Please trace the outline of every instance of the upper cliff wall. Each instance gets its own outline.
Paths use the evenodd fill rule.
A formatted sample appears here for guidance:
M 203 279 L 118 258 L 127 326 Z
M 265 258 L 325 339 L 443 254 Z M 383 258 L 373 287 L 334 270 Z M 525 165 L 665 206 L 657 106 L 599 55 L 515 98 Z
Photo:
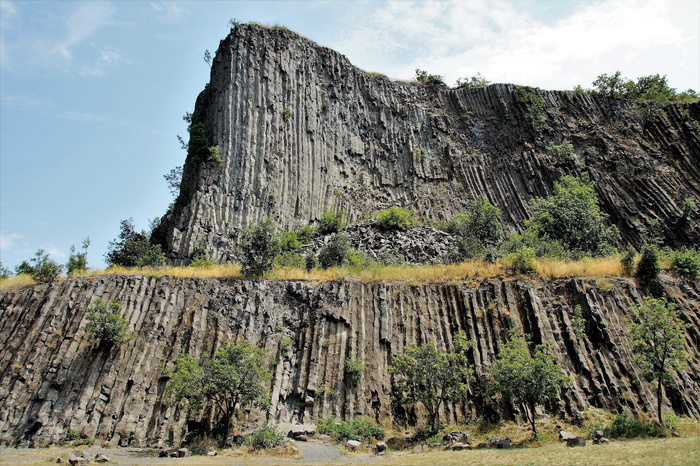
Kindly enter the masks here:
M 221 43 L 213 62 L 210 82 L 197 100 L 192 122 L 203 123 L 210 143 L 220 148 L 224 165 L 186 163 L 187 204 L 175 206 L 164 218 L 156 234 L 174 263 L 187 259 L 196 243 L 204 240 L 213 260 L 232 260 L 236 228 L 269 217 L 288 230 L 319 218 L 326 209 L 347 210 L 352 221 L 391 205 L 404 205 L 426 218 L 443 219 L 464 210 L 469 201 L 482 194 L 502 210 L 505 222 L 517 228 L 530 215 L 529 202 L 533 197 L 550 195 L 553 183 L 562 175 L 588 173 L 594 182 L 603 207 L 629 243 L 640 245 L 643 227 L 658 219 L 670 244 L 700 244 L 700 226 L 697 211 L 689 221 L 680 220 L 682 199 L 693 197 L 700 206 L 700 135 L 693 122 L 700 121 L 700 104 L 669 104 L 655 117 L 637 102 L 562 92 L 533 90 L 545 103 L 539 111 L 525 100 L 516 85 L 497 84 L 478 89 L 458 89 L 397 82 L 356 69 L 345 57 L 285 29 L 249 24 L 236 27 Z M 573 143 L 575 155 L 557 158 L 546 146 L 566 141 Z
M 402 413 L 391 406 L 392 383 L 388 368 L 392 355 L 400 355 L 411 345 L 433 343 L 438 350 L 452 349 L 454 335 L 461 330 L 477 343 L 469 355 L 476 377 L 466 406 L 445 406 L 444 421 L 462 422 L 479 417 L 494 420 L 508 411 L 484 393 L 485 374 L 512 329 L 532 335 L 533 343 L 551 342 L 559 363 L 572 380 L 549 407 L 553 415 L 576 421 L 584 408 L 595 407 L 630 413 L 656 410 L 655 386 L 644 382 L 630 350 L 627 320 L 631 318 L 631 305 L 647 295 L 664 296 L 679 306 L 682 320 L 688 324 L 685 349 L 693 355 L 688 367 L 674 376 L 675 387 L 667 390 L 663 409 L 700 418 L 700 290 L 697 283 L 663 279 L 649 290 L 628 279 L 608 280 L 603 288 L 594 280 L 515 281 L 494 279 L 468 283 L 407 285 L 399 283 L 323 282 L 157 278 L 134 275 L 64 280 L 0 294 L 0 432 L 0 445 L 26 440 L 42 443 L 62 441 L 70 428 L 91 438 L 100 437 L 116 445 L 148 445 L 176 443 L 208 413 L 189 413 L 165 403 L 163 370 L 182 352 L 206 360 L 225 342 L 241 338 L 267 349 L 272 358 L 269 368 L 273 375 L 270 385 L 271 418 L 289 422 L 367 414 L 383 422 Z M 135 338 L 121 347 L 103 348 L 90 340 L 84 329 L 86 311 L 97 297 L 120 302 Z M 357 388 L 344 381 L 343 360 L 358 357 L 365 365 L 365 372 Z M 572 322 L 574 306 L 580 305 L 586 322 L 584 333 L 577 333 Z M 282 344 L 282 337 L 290 338 L 291 344 Z

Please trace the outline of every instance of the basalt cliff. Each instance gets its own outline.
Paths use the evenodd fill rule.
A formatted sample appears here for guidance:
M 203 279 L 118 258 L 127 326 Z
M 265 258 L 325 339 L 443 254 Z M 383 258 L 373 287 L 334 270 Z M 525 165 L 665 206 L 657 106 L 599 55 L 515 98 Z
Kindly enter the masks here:
M 589 176 L 594 182 L 603 209 L 621 232 L 624 243 L 640 246 L 647 230 L 654 229 L 670 246 L 700 244 L 700 225 L 697 211 L 687 220 L 682 215 L 682 201 L 687 198 L 700 202 L 700 104 L 668 104 L 659 108 L 636 101 L 593 96 L 566 91 L 548 91 L 505 84 L 459 89 L 394 81 L 353 67 L 344 56 L 285 29 L 250 24 L 237 27 L 221 43 L 212 64 L 210 82 L 198 97 L 191 122 L 203 125 L 209 145 L 219 148 L 221 163 L 194 158 L 187 159 L 180 196 L 155 233 L 172 263 L 187 263 L 197 243 L 205 245 L 212 260 L 234 260 L 238 229 L 269 217 L 282 229 L 293 229 L 319 219 L 323 212 L 335 209 L 347 212 L 353 222 L 395 204 L 411 209 L 425 220 L 443 220 L 465 210 L 470 201 L 481 195 L 500 208 L 506 225 L 517 231 L 531 214 L 529 201 L 551 194 L 553 183 L 563 175 Z M 568 141 L 574 150 L 565 152 L 552 149 Z
M 435 283 L 174 278 L 132 275 L 73 278 L 0 293 L 0 422 L 0 444 L 60 442 L 71 429 L 89 438 L 102 438 L 113 445 L 172 445 L 213 425 L 212 410 L 187 413 L 180 405 L 167 403 L 165 389 L 175 357 L 185 352 L 206 360 L 225 342 L 243 339 L 265 348 L 271 356 L 270 413 L 243 412 L 240 420 L 312 421 L 333 415 L 345 419 L 362 413 L 382 422 L 420 422 L 422 411 L 392 405 L 389 360 L 414 344 L 432 343 L 440 350 L 450 350 L 459 330 L 476 342 L 468 356 L 476 371 L 467 404 L 444 406 L 443 420 L 462 423 L 478 417 L 494 420 L 522 415 L 485 392 L 487 368 L 494 362 L 511 329 L 531 335 L 533 344 L 551 342 L 560 365 L 573 380 L 547 408 L 553 415 L 576 422 L 590 406 L 628 413 L 655 410 L 656 396 L 630 352 L 628 321 L 643 296 L 665 297 L 677 305 L 686 324 L 685 346 L 692 358 L 686 368 L 674 375 L 675 386 L 665 391 L 664 408 L 700 419 L 700 285 L 665 275 L 651 284 L 630 278 L 588 279 L 489 278 Z M 344 210 L 352 222 L 395 204 L 411 209 L 425 220 L 443 220 L 464 209 L 480 194 L 500 208 L 508 228 L 519 231 L 530 214 L 529 201 L 552 192 L 553 183 L 566 173 L 592 178 L 602 206 L 626 244 L 640 245 L 651 228 L 671 246 L 700 244 L 699 209 L 683 214 L 684 199 L 700 200 L 700 103 L 655 105 L 578 93 L 540 90 L 505 84 L 459 89 L 395 81 L 354 68 L 345 57 L 286 30 L 251 24 L 236 27 L 220 45 L 212 64 L 211 80 L 197 100 L 191 123 L 202 127 L 208 147 L 217 147 L 210 157 L 187 157 L 180 195 L 153 234 L 174 264 L 186 263 L 202 244 L 213 261 L 235 260 L 239 228 L 269 217 L 285 230 L 313 222 L 330 209 Z M 99 298 L 119 301 L 135 337 L 124 345 L 100 347 L 85 334 L 86 311 Z M 430 245 L 415 250 L 415 261 L 429 260 L 451 241 L 426 227 L 421 237 Z M 364 374 L 356 387 L 344 379 L 343 360 L 356 357 L 364 363 Z M 354 233 L 367 244 L 391 241 L 373 233 L 361 222 Z M 574 324 L 574 310 L 579 305 L 585 322 L 584 329 Z

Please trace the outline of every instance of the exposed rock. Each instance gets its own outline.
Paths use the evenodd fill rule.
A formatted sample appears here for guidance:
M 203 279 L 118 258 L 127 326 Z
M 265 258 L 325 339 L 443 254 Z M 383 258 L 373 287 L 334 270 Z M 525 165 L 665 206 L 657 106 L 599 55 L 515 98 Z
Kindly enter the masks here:
M 653 116 L 645 103 L 562 91 L 525 90 L 541 102 L 536 111 L 523 95 L 523 87 L 500 83 L 477 89 L 454 89 L 393 81 L 354 68 L 345 57 L 285 29 L 249 24 L 236 27 L 220 44 L 212 64 L 210 81 L 197 99 L 191 122 L 203 124 L 209 143 L 219 148 L 223 162 L 186 160 L 180 197 L 155 233 L 172 262 L 187 261 L 199 241 L 205 244 L 211 260 L 230 260 L 236 256 L 235 245 L 240 227 L 270 217 L 283 229 L 292 229 L 319 219 L 324 211 L 335 209 L 347 211 L 351 222 L 393 205 L 408 207 L 425 219 L 445 220 L 455 213 L 466 211 L 470 201 L 482 194 L 502 210 L 506 224 L 518 230 L 531 213 L 530 200 L 551 194 L 553 183 L 563 175 L 591 175 L 602 206 L 628 242 L 640 247 L 650 221 L 657 220 L 669 245 L 700 244 L 700 213 L 697 208 L 687 220 L 681 208 L 685 198 L 700 199 L 700 137 L 693 123 L 700 120 L 700 103 L 667 104 Z M 572 144 L 573 152 L 560 156 L 550 148 L 567 140 Z
M 386 440 L 387 446 L 394 450 L 402 450 L 408 448 L 410 444 L 410 440 L 406 438 L 400 437 L 392 437 Z
M 594 438 L 597 439 L 603 438 L 605 434 L 604 433 L 602 430 L 596 430 L 594 433 Z
M 577 436 L 576 437 L 570 438 L 565 439 L 567 446 L 567 447 L 584 446 L 586 445 L 586 437 Z
M 570 439 L 575 439 L 577 436 L 573 434 L 569 433 L 565 431 L 561 430 L 559 433 L 559 441 L 562 441 L 560 442 L 566 441 Z
M 186 448 L 179 448 L 177 451 L 177 456 L 181 458 L 183 457 L 190 456 L 191 454 L 191 452 Z
M 468 444 L 459 442 L 455 442 L 448 446 L 447 449 L 450 449 L 456 451 L 469 449 L 473 448 Z
M 95 459 L 95 462 L 100 463 L 104 463 L 109 462 L 111 461 L 110 457 L 104 454 L 101 453 L 97 455 Z
M 506 438 L 497 440 L 495 443 L 496 448 L 501 449 L 508 449 L 512 448 L 512 444 L 511 440 L 507 437 Z
M 213 457 L 218 455 L 218 452 L 216 451 L 210 451 L 205 454 L 209 457 Z
M 388 446 L 386 442 L 382 441 L 378 441 L 375 446 L 375 450 L 378 452 L 384 452 L 387 448 Z
M 391 423 L 391 379 L 387 368 L 392 355 L 399 355 L 408 347 L 430 341 L 440 350 L 451 349 L 453 334 L 461 330 L 477 343 L 470 355 L 479 384 L 511 328 L 532 335 L 535 342 L 550 341 L 565 372 L 574 379 L 552 406 L 552 414 L 565 420 L 590 407 L 612 410 L 654 411 L 656 402 L 653 385 L 637 381 L 640 370 L 626 342 L 629 338 L 626 321 L 633 317 L 632 305 L 651 292 L 629 279 L 609 279 L 603 292 L 595 280 L 565 279 L 548 281 L 491 279 L 461 283 L 406 284 L 385 283 L 191 279 L 116 275 L 62 280 L 0 293 L 0 364 L 0 444 L 59 443 L 70 428 L 87 438 L 109 438 L 109 445 L 179 445 L 188 433 L 188 424 L 205 428 L 210 421 L 166 403 L 163 393 L 168 380 L 162 374 L 180 353 L 188 352 L 196 358 L 206 357 L 227 341 L 245 339 L 274 353 L 278 347 L 277 323 L 282 323 L 294 341 L 288 355 L 273 364 L 270 384 L 271 420 L 294 423 L 333 416 L 346 419 L 364 413 Z M 84 332 L 85 313 L 96 297 L 123 302 L 123 312 L 136 338 L 107 350 L 95 346 Z M 663 409 L 698 418 L 700 411 L 700 363 L 695 355 L 683 373 L 675 375 L 672 396 L 665 398 Z M 685 342 L 695 342 L 700 331 L 697 315 L 700 291 L 698 283 L 661 279 L 655 292 L 678 305 L 683 320 L 691 324 Z M 507 415 L 489 398 L 474 394 L 468 405 L 446 405 L 440 415 L 445 423 L 463 424 L 482 415 L 494 419 Z M 350 389 L 345 383 L 341 361 L 349 357 L 362 359 L 367 366 L 360 384 Z M 571 310 L 579 303 L 587 320 L 587 332 L 579 338 L 573 329 Z M 314 406 L 305 407 L 306 396 L 323 383 L 336 393 L 316 395 Z M 100 393 L 110 393 L 107 401 L 100 398 Z
M 480 449 L 489 448 L 489 444 L 485 442 L 481 442 L 477 444 L 477 449 Z
M 345 443 L 345 447 L 350 450 L 356 450 L 360 448 L 361 444 L 361 442 L 354 440 L 349 440 Z
M 453 431 L 448 434 L 444 436 L 443 440 L 447 442 L 454 442 L 468 444 L 472 444 L 471 434 L 459 431 Z

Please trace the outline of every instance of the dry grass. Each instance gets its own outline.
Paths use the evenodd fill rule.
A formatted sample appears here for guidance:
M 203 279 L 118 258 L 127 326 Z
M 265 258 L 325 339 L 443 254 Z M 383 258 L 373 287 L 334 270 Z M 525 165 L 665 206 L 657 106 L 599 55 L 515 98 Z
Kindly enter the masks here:
M 29 275 L 23 274 L 15 275 L 8 278 L 0 281 L 0 291 L 20 288 L 36 284 L 36 283 Z
M 581 277 L 604 277 L 623 276 L 624 272 L 618 257 L 614 256 L 613 257 L 597 258 L 587 258 L 577 261 L 556 261 L 545 259 L 539 259 L 537 271 L 538 275 L 544 278 Z

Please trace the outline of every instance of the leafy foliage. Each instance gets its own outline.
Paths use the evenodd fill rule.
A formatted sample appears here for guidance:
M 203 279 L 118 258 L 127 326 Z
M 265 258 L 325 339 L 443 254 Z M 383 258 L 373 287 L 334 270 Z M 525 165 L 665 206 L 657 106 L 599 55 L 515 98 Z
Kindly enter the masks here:
M 662 425 L 662 386 L 667 386 L 673 383 L 673 373 L 683 367 L 689 356 L 684 350 L 685 332 L 687 325 L 681 321 L 675 304 L 669 302 L 664 298 L 657 299 L 649 297 L 644 297 L 643 302 L 635 307 L 637 315 L 637 322 L 630 324 L 631 344 L 633 352 L 643 371 L 644 376 L 649 382 L 657 381 L 657 407 L 658 421 Z
M 448 232 L 457 236 L 460 258 L 466 258 L 475 257 L 482 254 L 488 246 L 497 246 L 502 240 L 503 232 L 500 209 L 493 205 L 484 196 L 480 196 L 471 202 L 468 214 L 456 214 L 447 224 L 444 229 Z
M 693 280 L 697 280 L 700 276 L 700 252 L 692 249 L 685 249 L 673 252 L 671 258 L 672 269 L 680 276 Z
M 307 244 L 312 240 L 316 233 L 314 229 L 309 225 L 304 225 L 298 229 L 296 233 L 298 241 L 302 244 Z
M 409 211 L 400 207 L 393 206 L 388 209 L 381 211 L 377 216 L 375 224 L 378 228 L 385 230 L 398 230 L 405 231 L 414 224 L 416 220 L 413 214 Z
M 249 446 L 255 450 L 259 450 L 276 447 L 284 444 L 285 440 L 285 436 L 277 430 L 275 426 L 265 423 L 250 434 L 246 436 L 245 441 Z
M 115 344 L 119 345 L 128 342 L 133 338 L 133 334 L 129 330 L 129 325 L 127 320 L 122 317 L 121 312 L 121 303 L 114 300 L 105 303 L 101 298 L 97 298 L 92 306 L 87 310 L 86 319 L 88 322 L 84 329 L 89 334 L 92 339 L 99 340 L 101 345 L 106 346 Z
M 646 281 L 656 279 L 661 271 L 661 267 L 659 263 L 659 254 L 658 250 L 654 244 L 647 244 L 642 248 L 641 257 L 637 265 L 636 276 L 642 280 Z
M 416 69 L 416 81 L 422 84 L 433 85 L 445 85 L 443 77 L 439 75 L 434 75 L 430 74 L 426 71 L 418 69 Z
M 533 200 L 532 207 L 534 213 L 532 218 L 526 222 L 528 229 L 543 239 L 548 240 L 560 241 L 565 248 L 577 256 L 589 255 L 602 256 L 608 255 L 615 250 L 614 244 L 619 240 L 619 234 L 616 227 L 606 227 L 605 223 L 608 216 L 600 210 L 593 183 L 586 180 L 579 180 L 570 176 L 565 176 L 560 181 L 555 183 L 553 195 L 547 198 L 538 198 Z
M 162 251 L 161 246 L 150 242 L 151 234 L 143 230 L 140 232 L 136 232 L 132 218 L 121 221 L 119 238 L 109 242 L 105 259 L 108 264 L 126 267 L 160 267 L 165 265 L 166 259 Z
M 376 424 L 374 420 L 367 416 L 359 416 L 354 418 L 349 422 L 342 420 L 339 421 L 334 418 L 330 418 L 325 420 L 319 420 L 317 428 L 319 433 L 331 435 L 336 441 L 359 440 L 367 440 L 371 439 L 382 440 L 385 435 L 384 430 Z
M 6 267 L 0 261 L 0 281 L 4 280 L 10 277 L 12 274 L 11 270 Z
M 538 89 L 529 87 L 520 86 L 516 86 L 515 91 L 515 100 L 526 105 L 532 117 L 534 127 L 537 127 L 541 125 L 545 122 L 546 118 L 545 116 L 546 104 Z
M 570 381 L 569 377 L 562 373 L 562 369 L 556 362 L 556 357 L 548 353 L 551 349 L 551 345 L 547 343 L 540 344 L 535 349 L 535 353 L 531 356 L 525 339 L 512 333 L 510 339 L 504 346 L 499 355 L 497 362 L 491 367 L 490 372 L 494 380 L 494 389 L 506 399 L 520 405 L 530 421 L 533 433 L 537 434 L 535 420 L 535 408 L 551 399 L 556 397 L 560 389 Z
M 71 277 L 77 273 L 82 273 L 87 271 L 88 264 L 87 259 L 87 250 L 90 244 L 90 240 L 89 237 L 83 240 L 82 246 L 83 252 L 76 252 L 75 245 L 71 245 L 69 258 L 65 267 L 67 276 Z
M 503 259 L 504 264 L 516 273 L 527 274 L 536 272 L 537 268 L 537 262 L 535 258 L 535 251 L 531 248 L 524 246 L 512 253 L 505 255 Z
M 445 403 L 459 403 L 465 401 L 469 390 L 469 384 L 473 376 L 473 371 L 468 365 L 467 350 L 473 346 L 473 342 L 469 341 L 463 332 L 455 336 L 455 350 L 451 353 L 444 351 L 437 351 L 431 343 L 406 349 L 403 355 L 393 356 L 389 371 L 394 377 L 394 387 L 397 394 L 397 401 L 401 404 L 409 404 L 422 403 L 428 412 L 429 424 L 434 426 L 438 424 L 440 407 Z
M 657 427 L 652 424 L 644 422 L 640 420 L 628 417 L 624 414 L 618 414 L 609 427 L 605 428 L 605 436 L 611 438 L 634 438 L 648 436 L 654 436 L 657 432 Z
M 564 140 L 561 144 L 557 144 L 551 143 L 547 146 L 547 150 L 553 155 L 562 160 L 575 160 L 574 148 L 572 143 L 568 140 Z
M 210 401 L 222 417 L 224 439 L 228 435 L 232 420 L 238 407 L 253 405 L 266 409 L 269 407 L 267 390 L 261 385 L 271 379 L 271 374 L 267 371 L 268 357 L 264 349 L 253 346 L 244 341 L 236 344 L 230 343 L 218 349 L 212 359 L 201 366 L 191 355 L 182 354 L 175 359 L 175 371 L 167 374 L 170 378 L 165 391 L 177 401 L 188 400 L 191 408 L 196 409 L 200 408 Z
M 479 73 L 477 74 L 471 77 L 462 78 L 458 78 L 456 82 L 456 88 L 477 88 L 486 87 L 492 83 L 488 80 Z
M 592 83 L 593 87 L 591 93 L 608 97 L 635 99 L 660 103 L 671 101 L 691 101 L 699 99 L 697 93 L 692 89 L 679 93 L 668 85 L 666 75 L 662 76 L 658 74 L 640 77 L 635 81 L 622 77 L 621 72 L 617 71 L 611 75 L 602 74 Z
M 351 251 L 351 247 L 349 238 L 342 234 L 336 234 L 331 237 L 329 241 L 318 253 L 318 263 L 321 268 L 326 269 L 332 267 L 343 265 L 347 261 Z
M 39 249 L 35 254 L 35 256 L 29 262 L 24 261 L 15 268 L 15 274 L 26 274 L 31 276 L 33 280 L 39 283 L 43 283 L 50 282 L 57 278 L 62 272 L 62 266 L 58 264 L 50 258 L 48 253 L 43 249 Z
M 620 260 L 622 266 L 626 274 L 630 275 L 634 272 L 635 268 L 635 264 L 636 252 L 633 248 L 628 248 L 623 254 Z
M 318 235 L 325 235 L 339 232 L 345 225 L 344 220 L 344 213 L 341 211 L 328 211 L 323 213 L 318 225 L 317 230 Z
M 241 237 L 242 263 L 241 273 L 245 276 L 252 277 L 260 277 L 274 268 L 274 259 L 280 251 L 280 243 L 279 238 L 276 233 L 276 228 L 272 220 L 267 219 L 244 229 Z
M 364 373 L 364 364 L 361 359 L 357 358 L 349 358 L 345 360 L 344 367 L 344 371 L 346 380 L 348 380 L 350 384 L 354 386 L 358 385 Z

